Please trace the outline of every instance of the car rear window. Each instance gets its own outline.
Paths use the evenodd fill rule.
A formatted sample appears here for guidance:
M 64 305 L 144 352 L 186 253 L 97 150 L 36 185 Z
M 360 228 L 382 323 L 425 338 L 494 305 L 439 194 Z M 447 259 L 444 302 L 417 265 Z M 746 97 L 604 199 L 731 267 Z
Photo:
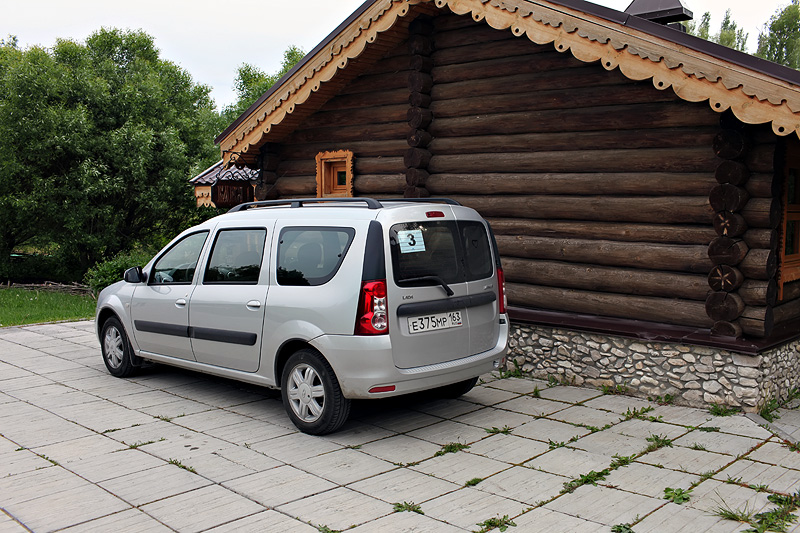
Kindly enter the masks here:
M 280 234 L 276 275 L 278 285 L 313 286 L 325 284 L 336 274 L 345 256 L 355 234 L 355 230 L 351 228 L 296 227 L 283 229 Z
M 395 224 L 390 229 L 390 242 L 395 282 L 400 286 L 430 285 L 430 281 L 413 279 L 429 276 L 436 276 L 448 284 L 479 280 L 491 277 L 493 269 L 491 249 L 486 228 L 482 223 L 475 221 L 426 221 Z

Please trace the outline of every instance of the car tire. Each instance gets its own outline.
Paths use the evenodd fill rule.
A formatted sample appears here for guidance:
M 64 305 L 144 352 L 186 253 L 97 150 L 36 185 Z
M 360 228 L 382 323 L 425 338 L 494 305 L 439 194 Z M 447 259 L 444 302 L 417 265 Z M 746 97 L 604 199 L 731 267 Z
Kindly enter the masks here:
M 116 377 L 127 377 L 133 374 L 137 370 L 133 363 L 133 358 L 131 348 L 123 326 L 117 318 L 110 318 L 102 325 L 101 336 L 101 349 L 104 362 L 109 372 Z
M 459 397 L 469 392 L 476 384 L 478 380 L 478 377 L 474 377 L 466 380 L 441 387 L 435 389 L 436 395 L 443 398 L 454 399 Z
M 337 379 L 329 363 L 314 349 L 301 349 L 290 357 L 283 369 L 281 384 L 281 393 L 286 412 L 296 427 L 306 434 L 322 435 L 334 432 L 344 424 L 350 413 L 351 402 L 343 396 Z

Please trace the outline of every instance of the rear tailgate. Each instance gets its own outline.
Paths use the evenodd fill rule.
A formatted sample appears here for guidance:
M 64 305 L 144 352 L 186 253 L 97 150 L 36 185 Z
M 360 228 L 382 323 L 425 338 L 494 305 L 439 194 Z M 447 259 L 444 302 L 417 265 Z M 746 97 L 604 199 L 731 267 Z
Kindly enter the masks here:
M 399 369 L 431 365 L 463 358 L 495 347 L 499 330 L 497 308 L 496 277 L 486 225 L 480 220 L 456 220 L 451 207 L 436 206 L 436 217 L 413 222 L 394 223 L 389 229 L 389 243 L 391 255 L 391 272 L 387 272 L 387 286 L 390 309 L 390 332 L 395 364 Z

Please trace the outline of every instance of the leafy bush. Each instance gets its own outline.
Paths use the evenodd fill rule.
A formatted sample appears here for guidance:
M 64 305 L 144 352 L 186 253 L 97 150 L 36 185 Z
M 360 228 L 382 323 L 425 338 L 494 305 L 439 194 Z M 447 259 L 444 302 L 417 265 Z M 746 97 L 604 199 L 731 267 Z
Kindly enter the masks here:
M 129 268 L 135 266 L 144 266 L 153 256 L 155 252 L 151 250 L 136 250 L 128 252 L 123 252 L 108 260 L 97 263 L 89 269 L 84 277 L 84 283 L 88 285 L 92 290 L 94 294 L 98 294 L 102 289 L 122 279 L 124 272 Z

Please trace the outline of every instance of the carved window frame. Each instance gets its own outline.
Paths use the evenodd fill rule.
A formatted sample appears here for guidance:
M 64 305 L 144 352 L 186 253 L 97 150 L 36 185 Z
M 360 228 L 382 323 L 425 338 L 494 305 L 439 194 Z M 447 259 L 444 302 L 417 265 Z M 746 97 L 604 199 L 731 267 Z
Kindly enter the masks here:
M 316 175 L 317 197 L 353 197 L 354 159 L 353 151 L 348 150 L 319 152 L 316 156 Z
M 783 297 L 784 284 L 800 279 L 800 143 L 789 140 L 783 172 L 781 233 L 780 231 L 779 256 L 778 283 L 779 292 L 778 297 L 780 301 Z

